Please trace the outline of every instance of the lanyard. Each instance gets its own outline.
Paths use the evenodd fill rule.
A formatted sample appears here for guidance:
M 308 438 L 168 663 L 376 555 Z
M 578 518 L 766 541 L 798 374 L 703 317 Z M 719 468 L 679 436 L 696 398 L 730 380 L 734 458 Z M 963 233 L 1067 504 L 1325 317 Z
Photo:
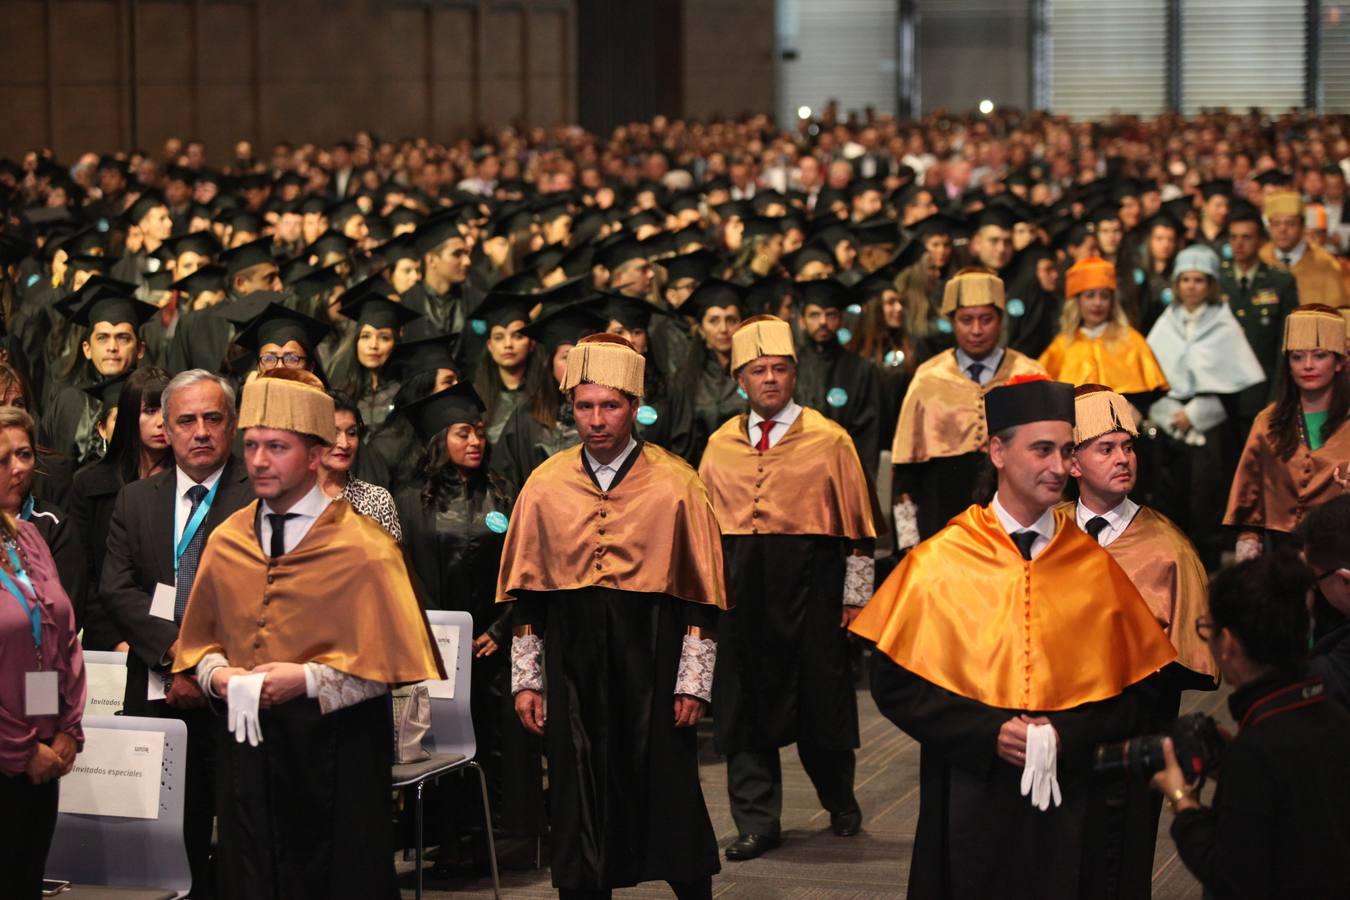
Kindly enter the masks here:
M 35 590 L 29 577 L 22 567 L 21 563 L 12 546 L 7 543 L 5 548 L 14 570 L 14 576 L 20 582 L 17 585 L 9 573 L 0 568 L 0 584 L 14 596 L 24 610 L 30 622 L 35 648 L 40 650 L 42 642 L 41 619 Z M 26 590 L 20 589 L 20 583 Z
M 30 521 L 34 512 L 35 502 L 34 498 L 31 493 L 26 498 L 20 510 L 19 518 L 24 521 Z
M 203 523 L 211 507 L 223 476 L 223 473 L 200 503 L 187 523 L 174 551 L 174 567 L 176 580 L 180 558 Z M 175 520 L 177 515 L 177 505 L 175 505 Z

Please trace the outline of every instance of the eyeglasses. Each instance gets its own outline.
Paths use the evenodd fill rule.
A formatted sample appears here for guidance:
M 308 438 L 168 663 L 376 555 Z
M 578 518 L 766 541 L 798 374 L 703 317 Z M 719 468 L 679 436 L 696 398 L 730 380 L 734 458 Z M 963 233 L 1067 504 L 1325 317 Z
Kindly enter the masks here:
M 1199 616 L 1195 621 L 1195 630 L 1197 635 L 1203 640 L 1207 642 L 1212 638 L 1215 632 L 1216 625 L 1212 619 L 1206 616 Z
M 275 368 L 280 364 L 287 368 L 301 368 L 307 361 L 307 357 L 292 353 L 280 355 L 270 353 L 259 356 L 259 369 L 265 371 Z

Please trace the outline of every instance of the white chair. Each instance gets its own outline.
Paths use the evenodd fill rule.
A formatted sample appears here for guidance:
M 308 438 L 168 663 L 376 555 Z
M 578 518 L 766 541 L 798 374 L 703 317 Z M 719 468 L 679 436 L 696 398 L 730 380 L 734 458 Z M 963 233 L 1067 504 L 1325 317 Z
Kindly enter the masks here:
M 125 693 L 127 653 L 122 651 L 83 651 L 88 687 L 85 709 L 85 717 L 96 715 L 104 716 L 120 714 L 123 708 Z
M 424 848 L 423 823 L 424 786 L 451 772 L 465 768 L 475 769 L 480 784 L 494 896 L 501 898 L 489 797 L 484 772 L 476 760 L 476 743 L 471 715 L 471 688 L 473 623 L 470 613 L 459 611 L 427 611 L 430 624 L 456 626 L 458 630 L 458 641 L 453 658 L 443 659 L 448 671 L 454 670 L 454 697 L 449 699 L 431 697 L 431 727 L 423 745 L 432 755 L 425 761 L 394 765 L 392 775 L 394 788 L 412 787 L 415 792 L 415 860 L 416 870 L 415 897 L 421 900 L 423 893 L 423 860 Z
M 46 878 L 71 882 L 71 891 L 60 895 L 68 900 L 119 898 L 126 900 L 171 900 L 187 896 L 192 881 L 183 836 L 183 822 L 187 734 L 185 723 L 175 719 L 120 716 L 84 716 L 87 749 L 99 729 L 163 733 L 164 749 L 161 766 L 158 817 L 151 819 L 60 812 L 45 871 Z

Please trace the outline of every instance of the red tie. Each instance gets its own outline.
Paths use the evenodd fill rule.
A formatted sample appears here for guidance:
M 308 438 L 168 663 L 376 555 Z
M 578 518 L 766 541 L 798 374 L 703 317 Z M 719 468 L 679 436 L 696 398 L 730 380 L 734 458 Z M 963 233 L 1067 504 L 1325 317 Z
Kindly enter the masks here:
M 770 449 L 769 439 L 772 428 L 776 424 L 774 420 L 769 420 L 765 419 L 756 425 L 761 429 L 761 434 L 755 448 L 761 452 Z

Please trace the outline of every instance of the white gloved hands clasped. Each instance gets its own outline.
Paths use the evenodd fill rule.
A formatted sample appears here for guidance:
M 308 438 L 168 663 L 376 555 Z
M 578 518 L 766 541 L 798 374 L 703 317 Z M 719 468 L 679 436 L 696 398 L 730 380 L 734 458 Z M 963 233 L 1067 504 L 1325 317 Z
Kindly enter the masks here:
M 237 742 L 243 743 L 246 739 L 251 746 L 257 746 L 263 739 L 260 726 L 259 711 L 262 687 L 267 673 L 258 673 L 245 675 L 235 675 L 229 679 L 227 690 L 228 712 L 228 728 L 234 735 Z
M 1021 795 L 1029 796 L 1033 806 L 1042 811 L 1047 811 L 1052 801 L 1055 806 L 1061 805 L 1062 797 L 1057 780 L 1057 735 L 1053 726 L 1030 724 L 1027 729 L 1025 760 L 1024 770 L 1021 781 Z

